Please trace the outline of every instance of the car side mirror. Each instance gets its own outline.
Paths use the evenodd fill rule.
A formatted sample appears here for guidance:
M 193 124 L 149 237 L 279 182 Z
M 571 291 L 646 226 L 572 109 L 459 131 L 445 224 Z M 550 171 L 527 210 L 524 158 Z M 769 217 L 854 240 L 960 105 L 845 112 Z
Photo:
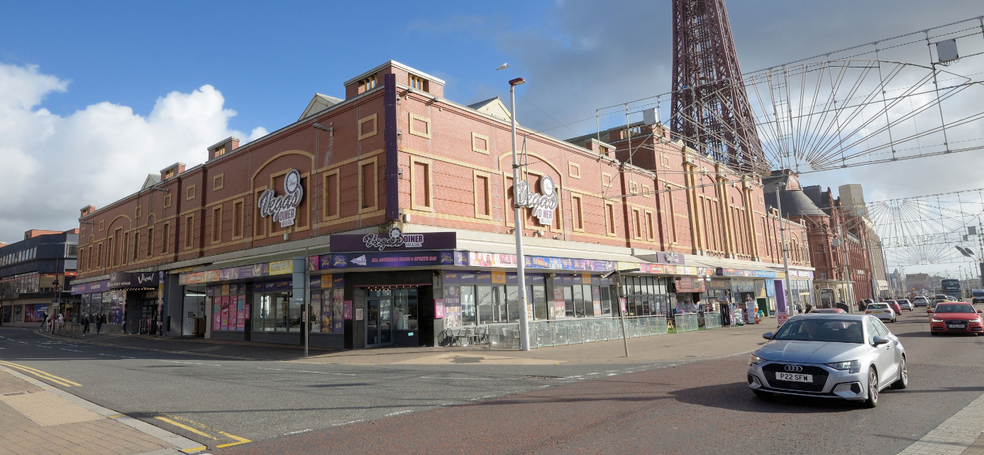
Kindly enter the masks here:
M 773 337 L 773 332 L 767 332 L 762 335 L 764 339 L 769 340 L 771 340 Z
M 873 344 L 874 346 L 878 346 L 883 345 L 889 343 L 889 339 L 887 337 L 875 336 L 873 339 Z
M 984 313 L 984 310 L 980 309 L 976 311 L 978 312 L 977 313 L 981 314 Z
M 927 308 L 926 313 L 929 314 L 933 313 L 933 310 L 929 309 L 928 310 Z

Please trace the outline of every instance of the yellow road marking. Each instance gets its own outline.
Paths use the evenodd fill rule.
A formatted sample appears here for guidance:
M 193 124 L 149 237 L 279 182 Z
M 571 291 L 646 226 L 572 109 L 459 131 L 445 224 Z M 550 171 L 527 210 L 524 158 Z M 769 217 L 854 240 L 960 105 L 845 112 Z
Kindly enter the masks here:
M 168 414 L 162 414 L 168 417 L 154 417 L 157 419 L 164 421 L 217 441 L 219 437 L 214 437 L 205 433 L 202 430 L 213 432 L 226 438 L 233 440 L 237 442 L 218 445 L 214 448 L 223 448 L 253 442 L 250 440 L 236 436 L 223 431 L 217 430 L 209 427 L 201 423 L 180 416 Z M 178 419 L 189 424 L 185 425 L 177 423 Z M 192 425 L 199 428 L 196 429 L 188 425 Z
M 56 376 L 46 372 L 22 365 L 4 361 L 0 361 L 0 364 L 8 367 L 19 369 L 25 372 L 31 373 L 40 378 L 50 380 L 66 387 L 76 386 L 80 388 L 81 384 Z
M 154 418 L 170 424 L 210 439 L 216 440 L 218 439 L 208 434 L 186 425 L 179 423 L 167 418 L 158 416 Z
M 225 432 L 220 432 L 221 434 L 229 438 L 237 441 L 238 442 L 219 445 L 216 446 L 216 448 L 223 448 L 252 442 L 246 439 L 235 436 Z
M 110 419 L 115 419 L 120 418 L 126 416 L 123 414 L 115 414 L 117 415 L 113 415 L 106 417 Z
M 198 447 L 181 450 L 181 452 L 189 454 L 195 452 L 206 450 L 208 448 L 205 446 L 202 446 Z

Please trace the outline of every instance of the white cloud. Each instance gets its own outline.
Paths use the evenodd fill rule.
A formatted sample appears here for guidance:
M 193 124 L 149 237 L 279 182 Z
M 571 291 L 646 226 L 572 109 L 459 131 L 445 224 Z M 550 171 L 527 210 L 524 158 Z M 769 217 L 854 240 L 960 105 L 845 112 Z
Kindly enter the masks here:
M 138 190 L 147 175 L 178 161 L 194 166 L 206 160 L 206 147 L 228 136 L 246 137 L 243 133 L 228 129 L 229 121 L 237 112 L 225 108 L 223 95 L 209 84 L 188 93 L 172 92 L 158 99 L 148 116 L 137 115 L 130 107 L 105 102 L 94 104 L 65 116 L 53 115 L 41 105 L 46 95 L 67 91 L 68 82 L 40 72 L 36 66 L 24 67 L 0 63 L 0 161 L 3 165 L 4 176 L 0 183 L 0 241 L 18 241 L 24 231 L 32 228 L 66 230 L 78 226 L 77 218 L 81 207 L 91 204 L 100 208 Z M 266 134 L 266 130 L 258 126 L 249 136 L 251 140 Z

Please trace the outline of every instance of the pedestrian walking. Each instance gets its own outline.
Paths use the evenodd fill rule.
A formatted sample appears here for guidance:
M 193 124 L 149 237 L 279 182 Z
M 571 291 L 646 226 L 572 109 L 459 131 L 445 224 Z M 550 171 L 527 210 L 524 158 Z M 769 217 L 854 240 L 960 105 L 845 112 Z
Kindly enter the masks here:
M 64 324 L 64 315 L 60 314 L 59 314 L 56 322 L 58 331 L 61 332 L 62 329 Z
M 96 317 L 95 325 L 96 329 L 97 336 L 100 332 L 102 323 L 104 322 L 104 315 L 99 313 Z
M 88 317 L 88 315 L 84 315 L 83 314 L 81 323 L 83 328 L 82 332 L 82 336 L 89 332 L 90 328 L 90 321 Z
M 43 314 L 43 321 L 42 319 L 41 327 L 44 327 L 46 322 L 48 322 L 48 318 L 49 318 L 47 311 L 46 310 Z

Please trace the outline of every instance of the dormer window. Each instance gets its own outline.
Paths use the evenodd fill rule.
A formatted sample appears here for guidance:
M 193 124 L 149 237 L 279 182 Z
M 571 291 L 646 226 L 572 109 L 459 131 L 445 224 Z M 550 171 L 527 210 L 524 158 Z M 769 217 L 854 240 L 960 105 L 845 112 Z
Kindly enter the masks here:
M 370 90 L 374 89 L 376 86 L 376 75 L 374 74 L 370 76 L 359 81 L 360 94 Z
M 222 156 L 226 151 L 226 147 L 223 145 L 213 150 L 213 158 L 216 158 Z
M 174 177 L 175 173 L 175 172 L 172 168 L 171 170 L 166 170 L 164 178 L 167 179 Z
M 427 91 L 427 80 L 425 79 L 411 74 L 409 77 L 409 84 L 412 89 Z

